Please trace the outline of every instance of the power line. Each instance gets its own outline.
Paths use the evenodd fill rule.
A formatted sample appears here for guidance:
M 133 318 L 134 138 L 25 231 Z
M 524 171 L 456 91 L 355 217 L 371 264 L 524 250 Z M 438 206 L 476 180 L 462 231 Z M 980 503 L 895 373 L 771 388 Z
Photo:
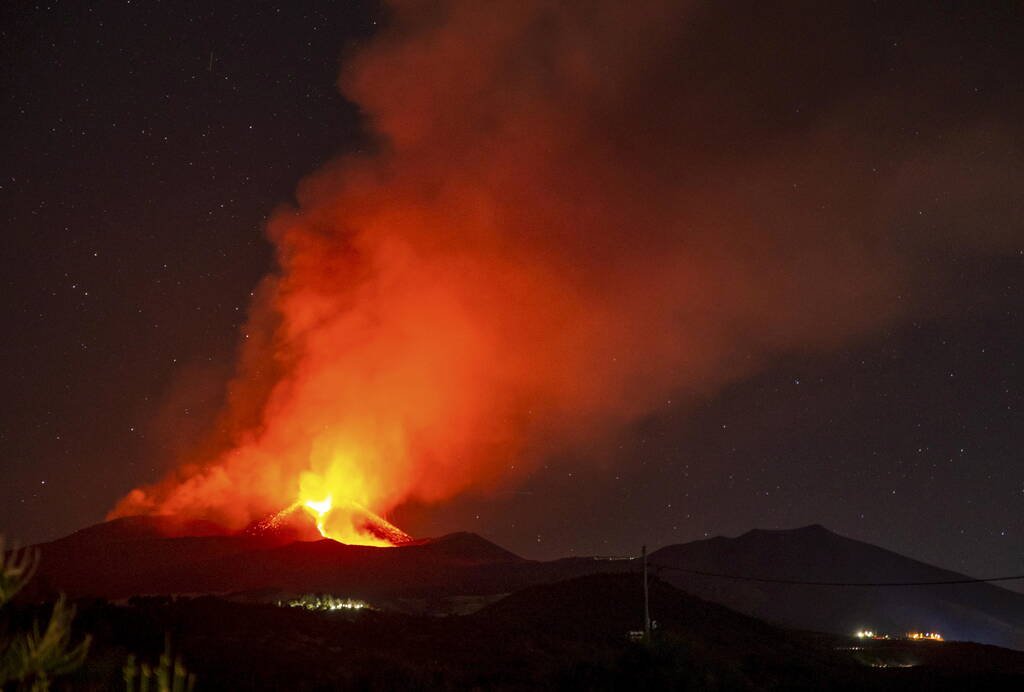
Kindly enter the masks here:
M 986 578 L 968 578 L 948 580 L 911 582 L 849 582 L 809 581 L 754 577 L 739 575 L 725 574 L 661 564 L 650 562 L 650 566 L 656 569 L 664 569 L 678 571 L 703 576 L 741 581 L 795 585 L 842 587 L 897 587 L 949 585 L 983 583 L 1017 580 L 1024 579 L 1024 575 L 1020 575 Z

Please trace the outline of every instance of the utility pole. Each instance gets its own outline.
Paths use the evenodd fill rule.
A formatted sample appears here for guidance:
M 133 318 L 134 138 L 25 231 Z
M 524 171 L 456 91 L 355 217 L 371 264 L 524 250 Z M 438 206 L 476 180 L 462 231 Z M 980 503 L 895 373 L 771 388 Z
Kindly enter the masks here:
M 648 568 L 647 561 L 647 554 L 646 545 L 642 545 L 644 601 L 644 634 L 645 642 L 649 644 L 651 639 L 651 622 L 649 608 Z

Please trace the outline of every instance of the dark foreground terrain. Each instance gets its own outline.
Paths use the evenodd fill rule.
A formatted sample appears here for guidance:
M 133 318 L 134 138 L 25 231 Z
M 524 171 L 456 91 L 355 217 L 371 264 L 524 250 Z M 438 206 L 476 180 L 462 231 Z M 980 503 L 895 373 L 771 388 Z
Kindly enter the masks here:
M 208 596 L 193 598 L 136 598 L 121 606 L 101 600 L 80 601 L 76 629 L 94 635 L 93 649 L 84 668 L 55 682 L 54 690 L 124 690 L 122 667 L 129 654 L 156 663 L 168 634 L 189 670 L 197 674 L 197 690 L 402 690 L 407 689 L 558 690 L 968 690 L 1024 689 L 1024 653 L 976 644 L 888 641 L 866 643 L 848 638 L 784 630 L 686 594 L 661 581 L 652 581 L 651 608 L 658 625 L 651 645 L 630 641 L 626 634 L 642 623 L 642 586 L 637 574 L 597 574 L 521 590 L 468 615 L 433 617 L 372 610 L 319 612 L 264 603 L 239 602 Z M 20 606 L 18 615 L 26 619 L 33 607 Z
M 651 612 L 658 625 L 649 645 L 627 636 L 642 627 L 642 584 L 639 559 L 574 558 L 542 562 L 524 559 L 476 535 L 463 532 L 386 549 L 348 545 L 322 539 L 308 520 L 266 530 L 257 526 L 231 534 L 212 524 L 169 517 L 130 517 L 100 524 L 38 547 L 41 568 L 6 616 L 11 631 L 24 631 L 61 592 L 77 600 L 76 638 L 90 633 L 94 643 L 84 668 L 55 681 L 54 690 L 124 690 L 123 668 L 130 655 L 149 666 L 158 663 L 167 638 L 198 681 L 196 690 L 403 690 L 407 689 L 500 690 L 977 690 L 1024 689 L 1024 651 L 1024 610 L 1024 596 L 989 584 L 954 584 L 889 588 L 805 586 L 779 582 L 798 580 L 837 582 L 928 582 L 958 580 L 958 575 L 813 526 L 789 531 L 752 531 L 734 539 L 719 538 L 666 547 L 651 554 Z M 848 634 L 866 627 L 891 633 L 938 631 L 948 638 L 989 643 L 853 639 Z M 286 605 L 298 597 L 324 605 L 317 595 L 362 601 L 371 607 L 324 611 Z
M 62 539 L 40 545 L 41 567 L 26 596 L 48 601 L 62 591 L 73 598 L 91 597 L 118 600 L 146 594 L 331 593 L 358 598 L 411 614 L 467 612 L 457 604 L 460 599 L 483 599 L 488 602 L 524 588 L 601 572 L 636 572 L 639 560 L 610 561 L 580 557 L 542 562 L 524 559 L 472 533 L 456 533 L 395 548 L 347 545 L 321 538 L 308 517 L 298 516 L 293 524 L 273 530 L 226 534 L 216 525 L 167 517 L 129 517 L 89 527 Z M 895 633 L 937 631 L 948 639 L 980 642 L 1024 651 L 1024 594 L 983 583 L 884 588 L 808 586 L 777 581 L 848 582 L 937 582 L 962 580 L 966 577 L 877 547 L 837 535 L 818 525 L 792 530 L 750 532 L 736 538 L 720 537 L 665 547 L 651 554 L 651 566 L 661 578 L 687 593 L 786 628 L 846 635 L 864 629 Z M 706 573 L 754 578 L 743 580 L 710 576 Z

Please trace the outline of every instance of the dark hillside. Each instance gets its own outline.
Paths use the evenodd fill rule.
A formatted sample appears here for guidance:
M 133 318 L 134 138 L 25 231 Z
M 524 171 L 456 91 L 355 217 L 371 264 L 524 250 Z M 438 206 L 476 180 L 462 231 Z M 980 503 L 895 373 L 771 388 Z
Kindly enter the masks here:
M 1024 648 L 1024 596 L 990 584 L 890 587 L 848 587 L 777 584 L 710 577 L 664 568 L 660 576 L 686 591 L 752 615 L 791 627 L 848 634 L 865 629 L 901 634 L 910 631 L 940 631 L 947 639 L 970 640 L 1014 648 Z M 969 577 L 944 570 L 866 543 L 846 538 L 817 525 L 794 530 L 780 531 L 753 530 L 735 539 L 721 537 L 663 548 L 652 554 L 651 564 L 723 574 L 786 580 L 836 582 L 922 582 L 964 579 Z
M 136 599 L 128 606 L 114 606 L 101 602 L 81 603 L 77 628 L 94 633 L 97 643 L 86 667 L 71 678 L 75 691 L 118 689 L 121 665 L 129 652 L 155 661 L 167 632 L 200 682 L 197 689 L 282 690 L 362 689 L 521 690 L 838 690 L 947 691 L 968 689 L 1019 690 L 1024 682 L 1024 654 L 974 645 L 923 644 L 931 659 L 906 669 L 872 668 L 869 663 L 905 661 L 908 650 L 870 652 L 870 660 L 857 659 L 864 653 L 847 651 L 851 640 L 786 631 L 681 593 L 664 582 L 652 582 L 651 603 L 660 625 L 651 646 L 629 641 L 626 632 L 639 626 L 642 592 L 636 575 L 602 574 L 525 589 L 470 616 L 416 617 L 374 611 L 321 613 L 264 604 L 237 603 L 209 597 L 172 601 L 168 599 Z

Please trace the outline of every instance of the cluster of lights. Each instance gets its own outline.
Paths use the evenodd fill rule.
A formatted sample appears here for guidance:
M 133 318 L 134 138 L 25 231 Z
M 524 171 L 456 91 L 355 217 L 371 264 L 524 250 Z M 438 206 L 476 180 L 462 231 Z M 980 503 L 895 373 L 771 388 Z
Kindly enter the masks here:
M 298 607 L 314 611 L 332 611 L 347 610 L 356 611 L 372 607 L 366 602 L 348 598 L 343 599 L 327 595 L 306 595 L 299 598 L 291 600 L 284 604 L 290 607 Z
M 916 640 L 922 640 L 943 641 L 942 635 L 936 632 L 911 632 L 906 635 L 905 639 Z M 856 633 L 856 637 L 862 639 L 891 639 L 890 635 L 877 633 L 871 630 L 861 630 Z
M 366 603 L 348 601 L 348 602 L 339 603 L 328 606 L 328 610 L 336 610 L 343 609 L 358 610 L 366 607 Z

